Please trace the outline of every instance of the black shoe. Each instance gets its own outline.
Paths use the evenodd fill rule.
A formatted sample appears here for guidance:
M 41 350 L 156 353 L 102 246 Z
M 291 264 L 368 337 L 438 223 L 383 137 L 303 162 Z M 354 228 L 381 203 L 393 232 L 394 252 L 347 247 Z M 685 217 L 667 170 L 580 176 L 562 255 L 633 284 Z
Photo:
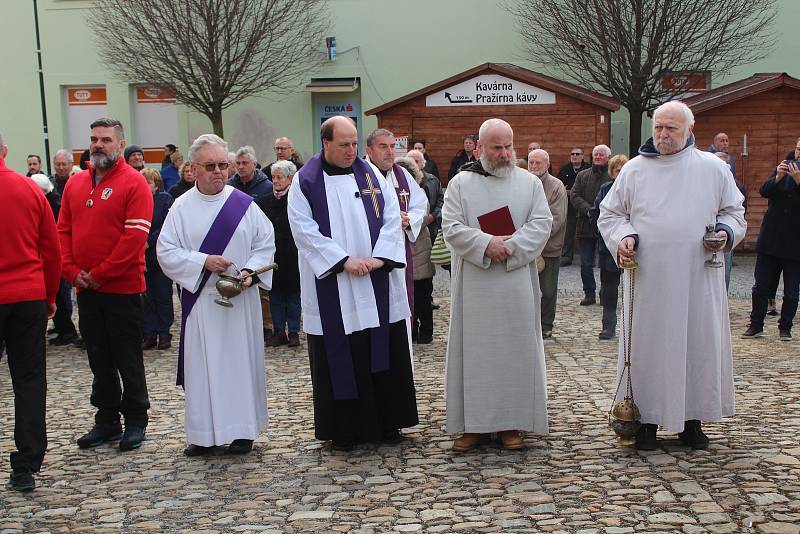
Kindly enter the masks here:
M 381 443 L 385 444 L 394 445 L 401 443 L 404 440 L 403 436 L 397 428 L 393 430 L 388 432 L 383 433 L 381 439 Z
M 21 492 L 29 492 L 35 489 L 35 481 L 33 473 L 27 470 L 25 471 L 13 472 L 10 477 L 8 484 L 8 487 L 13 490 Z
M 46 333 L 47 335 L 51 335 L 57 333 L 57 329 L 54 327 L 49 329 L 48 329 Z
M 119 447 L 120 451 L 128 451 L 140 448 L 145 435 L 145 431 L 143 428 L 136 426 L 126 426 L 125 431 L 119 443 Z
M 122 436 L 122 430 L 120 422 L 110 424 L 95 424 L 91 430 L 76 441 L 80 449 L 84 449 L 98 446 L 105 442 L 118 441 Z
M 72 343 L 79 338 L 76 332 L 69 332 L 71 333 L 61 334 L 50 340 L 49 339 L 49 344 L 56 346 L 62 346 L 67 345 Z
M 609 340 L 613 339 L 614 335 L 613 331 L 603 329 L 598 335 L 599 340 Z
M 777 316 L 778 312 L 776 308 L 775 301 L 774 299 L 768 299 L 768 308 L 767 315 L 773 316 Z
M 635 448 L 639 450 L 655 450 L 657 447 L 657 442 L 656 438 L 657 432 L 657 425 L 653 424 L 642 424 L 635 436 Z
M 743 338 L 759 338 L 763 336 L 763 327 L 757 327 L 750 325 L 746 331 L 740 336 Z
M 584 298 L 580 301 L 580 305 L 583 306 L 592 305 L 596 304 L 596 298 L 595 293 L 586 292 Z
M 792 335 L 790 330 L 786 329 L 779 329 L 779 336 L 780 340 L 785 341 L 791 341 L 792 339 Z
M 85 350 L 86 348 L 86 344 L 84 340 L 82 338 L 78 337 L 73 343 L 75 347 L 81 350 Z
M 191 444 L 184 449 L 183 454 L 188 457 L 207 456 L 216 456 L 224 454 L 224 448 L 220 446 L 202 446 Z
M 436 310 L 440 309 L 440 306 L 441 305 L 433 303 L 435 304 L 431 304 L 431 308 L 432 310 Z
M 433 339 L 432 335 L 426 335 L 422 336 L 422 335 L 418 337 L 417 342 L 419 344 L 428 344 L 432 343 Z
M 550 339 L 552 336 L 552 330 L 550 329 L 543 329 L 542 332 L 542 338 L 545 339 Z
M 227 451 L 228 454 L 246 454 L 252 451 L 253 444 L 253 440 L 245 439 L 236 439 L 228 446 Z
M 678 434 L 680 441 L 685 445 L 695 450 L 703 450 L 707 448 L 709 444 L 709 438 L 702 432 L 700 420 L 689 420 L 685 422 L 684 431 Z
M 562 257 L 559 263 L 560 267 L 568 266 L 572 264 L 572 260 L 568 258 L 564 257 Z
M 354 448 L 356 444 L 355 440 L 349 439 L 333 439 L 331 445 L 332 450 L 339 451 L 350 451 Z

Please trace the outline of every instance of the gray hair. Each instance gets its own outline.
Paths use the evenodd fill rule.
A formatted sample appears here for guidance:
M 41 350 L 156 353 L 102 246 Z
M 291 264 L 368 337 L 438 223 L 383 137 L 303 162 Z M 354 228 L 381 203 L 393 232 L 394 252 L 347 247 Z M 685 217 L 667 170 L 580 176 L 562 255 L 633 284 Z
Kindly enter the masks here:
M 419 183 L 424 176 L 423 172 L 419 168 L 415 161 L 411 158 L 406 156 L 402 156 L 400 157 L 396 157 L 394 161 L 396 164 L 406 169 L 415 179 Z
M 41 173 L 36 173 L 38 174 L 33 174 L 30 178 L 36 183 L 45 195 L 50 193 L 54 188 L 54 186 L 50 180 L 46 175 Z
M 501 119 L 496 118 L 492 118 L 483 122 L 479 129 L 478 140 L 483 140 L 486 136 L 491 128 L 498 126 L 504 126 L 513 132 L 511 126 L 505 121 Z
M 292 177 L 297 172 L 297 168 L 293 162 L 285 160 L 279 160 L 272 164 L 270 168 L 270 172 L 274 175 L 275 171 L 287 177 Z
M 235 155 L 237 159 L 242 156 L 247 155 L 251 161 L 256 162 L 257 158 L 255 151 L 253 147 L 248 145 L 246 145 L 241 147 L 236 151 Z
M 606 156 L 610 156 L 612 153 L 611 149 L 606 145 L 602 144 L 595 146 L 592 151 L 592 155 L 594 155 L 595 151 L 601 150 Z
M 73 159 L 71 152 L 66 149 L 63 148 L 56 151 L 53 157 L 53 159 L 54 163 L 56 159 L 60 157 L 64 157 L 67 158 L 72 163 Z
M 112 127 L 116 136 L 119 141 L 125 139 L 124 129 L 120 121 L 116 119 L 110 118 L 100 118 L 91 123 L 90 130 L 99 127 Z
M 380 128 L 375 130 L 368 135 L 366 139 L 366 144 L 368 147 L 372 147 L 373 142 L 376 137 L 383 136 L 395 136 L 392 132 L 384 128 Z
M 228 159 L 229 163 L 233 163 L 235 164 L 236 157 L 236 153 L 234 152 L 229 151 L 228 154 Z
M 228 149 L 228 144 L 221 138 L 214 134 L 202 134 L 193 141 L 188 153 L 188 158 L 191 163 L 197 163 L 197 152 L 201 149 L 207 146 L 222 146 L 227 153 Z
M 657 115 L 663 111 L 673 110 L 682 112 L 686 121 L 687 128 L 693 126 L 695 122 L 695 119 L 692 111 L 686 104 L 678 100 L 675 100 L 664 103 L 653 111 L 653 120 L 655 121 Z

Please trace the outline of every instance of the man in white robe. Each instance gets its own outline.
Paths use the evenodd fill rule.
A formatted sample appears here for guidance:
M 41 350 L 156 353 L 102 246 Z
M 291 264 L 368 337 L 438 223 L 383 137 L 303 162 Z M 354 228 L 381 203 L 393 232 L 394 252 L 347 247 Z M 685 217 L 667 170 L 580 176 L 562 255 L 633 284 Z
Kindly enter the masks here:
M 656 449 L 656 428 L 679 433 L 680 441 L 694 449 L 705 449 L 709 442 L 701 427 L 701 420 L 716 421 L 735 413 L 732 353 L 724 269 L 704 266 L 712 251 L 703 241 L 706 225 L 713 225 L 717 235 L 725 237 L 724 250 L 729 250 L 741 241 L 746 231 L 742 196 L 727 165 L 712 154 L 696 149 L 692 132 L 694 119 L 690 109 L 681 102 L 673 101 L 658 107 L 653 116 L 653 138 L 640 148 L 639 155 L 625 165 L 601 205 L 598 226 L 609 251 L 615 251 L 619 262 L 635 258 L 633 316 L 631 342 L 631 368 L 634 399 L 640 410 L 642 426 L 636 436 L 636 448 L 644 450 Z M 624 308 L 629 310 L 630 280 L 628 274 L 624 278 Z M 627 336 L 620 334 L 619 373 L 624 360 L 624 342 Z
M 357 157 L 358 132 L 351 119 L 339 116 L 324 121 L 321 130 L 323 151 L 309 160 L 293 179 L 288 196 L 289 221 L 299 254 L 303 327 L 307 334 L 314 400 L 315 437 L 321 440 L 331 440 L 334 450 L 348 450 L 360 442 L 399 443 L 402 439 L 399 429 L 418 424 L 418 419 L 406 324 L 410 314 L 403 272 L 406 259 L 397 195 L 377 168 Z
M 423 226 L 424 219 L 427 212 L 427 196 L 408 171 L 395 163 L 395 135 L 388 130 L 380 128 L 367 135 L 366 142 L 366 150 L 368 161 L 378 168 L 397 195 L 400 212 L 402 230 L 405 236 L 406 264 L 404 275 L 409 302 L 409 306 L 413 316 L 413 276 L 412 245 L 418 237 Z
M 174 203 L 166 219 L 157 243 L 157 256 L 164 273 L 182 287 L 183 316 L 178 381 L 185 389 L 185 424 L 188 446 L 184 452 L 187 456 L 220 453 L 223 445 L 230 444 L 227 451 L 234 454 L 250 453 L 253 442 L 267 427 L 267 410 L 261 306 L 257 289 L 247 289 L 255 281 L 261 288 L 270 289 L 271 271 L 250 277 L 248 273 L 272 263 L 275 250 L 272 224 L 249 196 L 227 185 L 227 144 L 216 135 L 206 134 L 196 138 L 188 154 L 197 184 Z M 242 271 L 244 291 L 231 299 L 232 308 L 221 306 L 214 302 L 219 295 L 214 286 L 221 273 L 237 274 L 234 265 Z
M 519 431 L 548 433 L 545 365 L 540 316 L 540 289 L 536 262 L 550 236 L 552 217 L 541 181 L 516 165 L 512 129 L 504 120 L 488 119 L 480 128 L 478 144 L 481 160 L 465 166 L 450 182 L 445 194 L 442 229 L 445 240 L 452 253 L 451 314 L 446 366 L 447 432 L 464 434 L 453 442 L 453 451 L 467 451 L 488 440 L 490 433 L 497 432 L 503 448 L 520 449 L 525 445 Z M 505 207 L 511 220 L 496 230 L 478 222 L 480 216 Z

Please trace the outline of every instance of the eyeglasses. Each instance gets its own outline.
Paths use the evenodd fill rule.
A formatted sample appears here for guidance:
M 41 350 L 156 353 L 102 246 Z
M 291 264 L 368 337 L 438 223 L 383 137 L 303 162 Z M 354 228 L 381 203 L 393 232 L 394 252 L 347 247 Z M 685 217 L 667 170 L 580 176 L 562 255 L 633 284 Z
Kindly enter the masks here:
M 222 162 L 198 163 L 198 165 L 205 169 L 208 172 L 213 172 L 217 166 L 221 171 L 225 171 L 229 166 L 229 161 L 224 161 Z
M 581 156 L 582 154 L 583 153 L 575 152 L 571 152 L 570 155 L 575 156 Z

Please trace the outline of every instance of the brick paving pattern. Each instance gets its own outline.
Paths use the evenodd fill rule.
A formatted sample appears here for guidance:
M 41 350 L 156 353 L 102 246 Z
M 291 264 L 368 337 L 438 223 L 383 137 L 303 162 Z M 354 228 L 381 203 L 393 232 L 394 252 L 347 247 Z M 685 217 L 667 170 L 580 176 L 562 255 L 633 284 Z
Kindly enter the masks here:
M 551 434 L 544 436 L 528 435 L 525 451 L 503 451 L 495 443 L 466 454 L 451 453 L 452 437 L 445 434 L 444 374 L 447 321 L 446 276 L 437 275 L 437 299 L 443 306 L 435 314 L 434 344 L 415 347 L 415 378 L 421 425 L 405 431 L 406 440 L 398 446 L 360 446 L 352 452 L 334 452 L 314 439 L 310 381 L 305 343 L 298 349 L 266 349 L 270 428 L 248 456 L 184 458 L 183 393 L 174 384 L 176 351 L 147 351 L 145 358 L 152 407 L 146 441 L 139 450 L 121 454 L 112 444 L 79 451 L 74 440 L 91 426 L 93 411 L 87 400 L 92 377 L 84 354 L 74 348 L 50 349 L 48 356 L 48 428 L 50 445 L 35 492 L 26 495 L 0 488 L 0 533 L 157 532 L 212 533 L 281 532 L 560 532 L 597 533 L 650 532 L 800 532 L 800 405 L 800 341 L 779 342 L 774 318 L 770 318 L 765 339 L 739 340 L 748 320 L 752 261 L 744 257 L 735 272 L 731 317 L 734 342 L 738 416 L 704 427 L 712 441 L 707 451 L 690 451 L 671 434 L 660 434 L 662 448 L 646 453 L 618 445 L 605 419 L 614 385 L 617 341 L 598 341 L 601 307 L 578 307 L 579 282 L 576 264 L 562 271 L 563 283 L 553 339 L 546 343 Z M 13 416 L 10 380 L 6 369 L 0 372 L 0 473 L 7 478 Z

